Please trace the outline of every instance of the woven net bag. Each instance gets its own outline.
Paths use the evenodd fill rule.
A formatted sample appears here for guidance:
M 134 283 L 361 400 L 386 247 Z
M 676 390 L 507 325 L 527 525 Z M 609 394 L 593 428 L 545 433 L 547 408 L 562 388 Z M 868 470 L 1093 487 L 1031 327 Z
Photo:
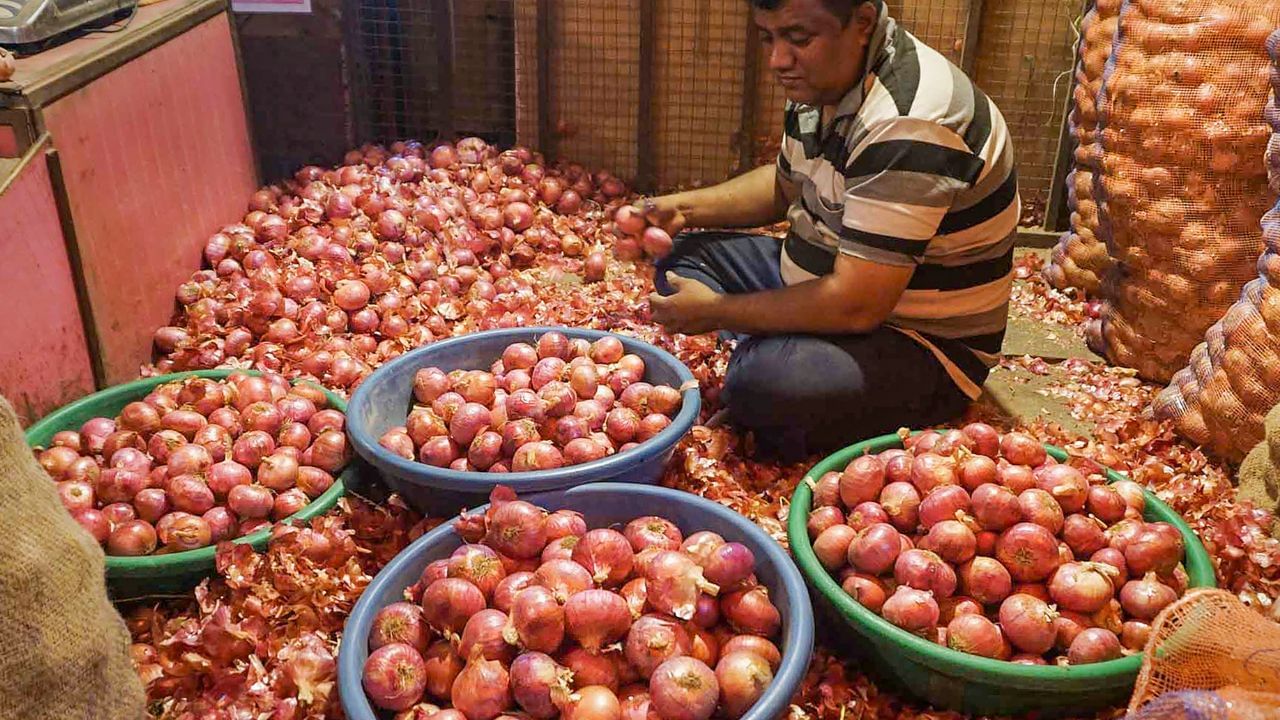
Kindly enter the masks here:
M 1280 718 L 1280 625 L 1242 604 L 1233 594 L 1219 589 L 1191 592 L 1162 612 L 1154 623 L 1126 720 L 1259 720 Z

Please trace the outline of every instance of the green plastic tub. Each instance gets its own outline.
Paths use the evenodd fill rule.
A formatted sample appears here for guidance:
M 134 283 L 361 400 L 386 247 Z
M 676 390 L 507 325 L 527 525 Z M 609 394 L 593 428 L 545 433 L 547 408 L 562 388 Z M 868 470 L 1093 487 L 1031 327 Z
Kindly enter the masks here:
M 114 600 L 121 601 L 151 596 L 186 592 L 215 570 L 215 546 L 185 552 L 137 557 L 106 556 L 106 573 L 109 592 Z M 77 429 L 86 421 L 94 417 L 115 417 L 127 403 L 144 398 L 157 386 L 191 377 L 200 377 L 222 380 L 235 370 L 204 370 L 172 374 L 144 379 L 109 388 L 66 405 L 32 425 L 25 434 L 28 444 L 33 447 L 49 445 L 54 434 L 62 430 Z M 336 478 L 331 488 L 289 519 L 306 520 L 322 515 L 332 509 L 343 495 L 355 467 L 354 461 Z M 258 550 L 264 550 L 271 532 L 270 527 L 237 539 L 234 543 L 248 543 Z M 330 406 L 345 412 L 346 402 L 340 397 L 324 389 Z M 260 374 L 255 371 L 244 370 L 249 374 Z
M 1018 665 L 950 650 L 895 626 L 850 598 L 818 561 L 806 529 L 812 501 L 810 484 L 828 471 L 840 471 L 857 456 L 903 447 L 898 435 L 887 435 L 864 441 L 829 456 L 812 468 L 793 494 L 788 521 L 790 548 L 813 593 L 815 609 L 842 632 L 836 640 L 881 680 L 940 709 L 949 709 L 977 715 L 1018 715 L 1034 713 L 1037 719 L 1090 714 L 1099 709 L 1127 704 L 1142 662 L 1139 655 L 1102 663 L 1071 667 Z M 1174 525 L 1182 533 L 1186 547 L 1185 565 L 1192 587 L 1215 587 L 1214 572 L 1206 550 L 1187 524 L 1167 505 L 1147 491 L 1145 517 L 1150 521 L 1163 521 Z M 1062 449 L 1046 445 L 1049 455 L 1062 462 L 1068 456 Z M 1107 470 L 1109 483 L 1127 479 L 1118 473 Z

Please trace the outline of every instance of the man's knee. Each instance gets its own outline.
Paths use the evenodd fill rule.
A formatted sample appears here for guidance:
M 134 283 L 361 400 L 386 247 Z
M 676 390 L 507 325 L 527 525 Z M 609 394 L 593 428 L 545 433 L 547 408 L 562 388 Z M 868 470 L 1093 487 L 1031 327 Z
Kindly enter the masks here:
M 814 338 L 786 336 L 775 336 L 763 338 L 754 338 L 742 344 L 735 352 L 725 379 L 725 393 L 732 412 L 737 415 L 737 410 L 753 414 L 766 414 L 777 418 L 820 417 L 855 399 L 863 384 L 862 371 L 848 354 L 833 345 Z

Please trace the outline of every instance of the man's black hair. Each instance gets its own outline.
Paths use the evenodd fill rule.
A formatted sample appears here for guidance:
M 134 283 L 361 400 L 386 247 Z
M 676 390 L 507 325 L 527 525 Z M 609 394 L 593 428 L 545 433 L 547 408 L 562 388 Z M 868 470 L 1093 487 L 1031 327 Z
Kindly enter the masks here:
M 871 0 L 820 0 L 827 11 L 840 20 L 842 26 L 847 26 L 853 16 L 855 8 Z M 776 10 L 785 4 L 789 0 L 748 0 L 753 7 L 766 10 Z

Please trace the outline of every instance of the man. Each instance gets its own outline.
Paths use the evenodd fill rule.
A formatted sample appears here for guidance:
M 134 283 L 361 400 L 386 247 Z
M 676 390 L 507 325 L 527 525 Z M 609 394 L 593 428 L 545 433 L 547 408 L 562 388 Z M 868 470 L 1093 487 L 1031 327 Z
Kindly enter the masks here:
M 730 422 L 754 431 L 763 449 L 798 457 L 901 427 L 941 423 L 958 416 L 977 395 L 1002 345 L 1012 278 L 1012 246 L 1020 209 L 1010 136 L 999 110 L 959 69 L 896 24 L 880 0 L 749 0 L 772 70 L 787 93 L 782 147 L 776 162 L 713 187 L 656 198 L 646 205 L 646 219 L 675 235 L 685 227 L 757 227 L 788 219 L 791 227 L 785 240 L 723 231 L 678 235 L 674 251 L 658 263 L 651 305 L 654 319 L 676 333 L 719 331 L 738 340 L 722 393 Z

